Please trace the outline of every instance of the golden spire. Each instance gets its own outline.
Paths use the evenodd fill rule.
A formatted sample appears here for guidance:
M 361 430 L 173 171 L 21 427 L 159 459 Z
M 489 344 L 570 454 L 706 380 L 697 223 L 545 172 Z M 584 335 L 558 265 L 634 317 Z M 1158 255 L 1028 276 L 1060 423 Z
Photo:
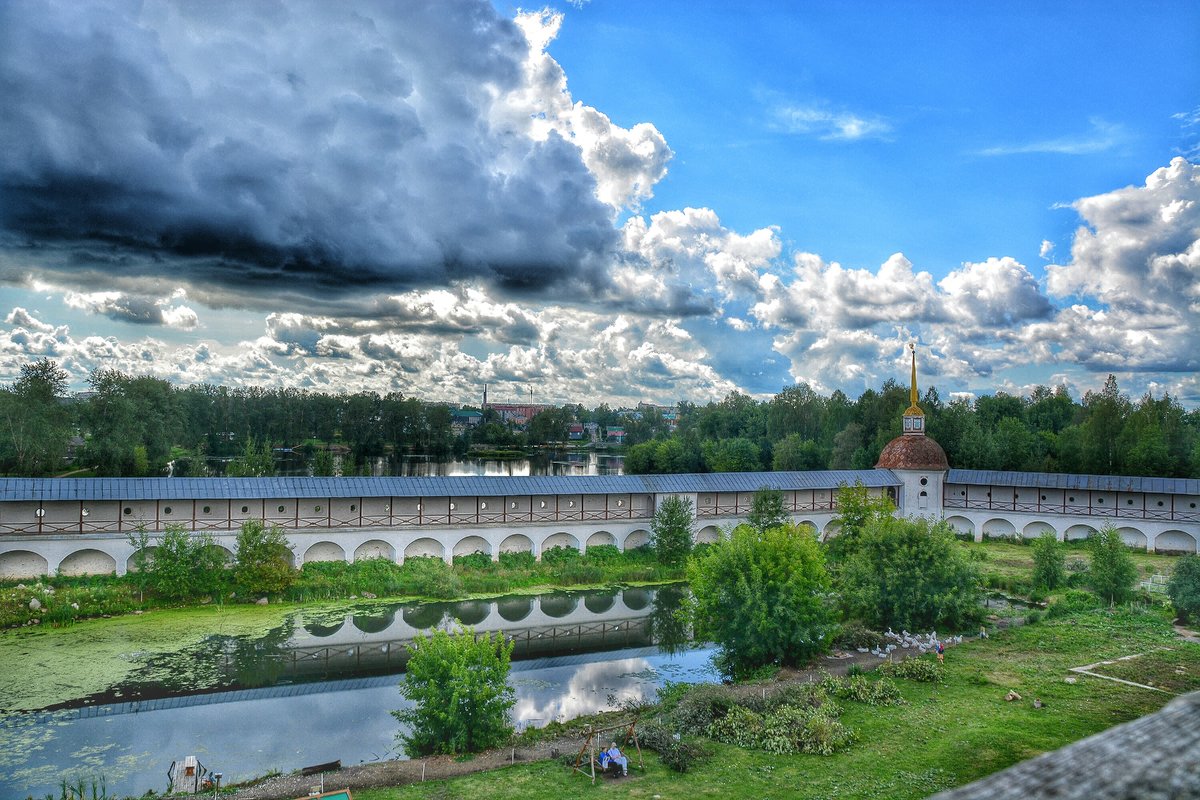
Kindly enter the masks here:
M 922 409 L 917 405 L 918 401 L 917 378 L 915 359 L 915 344 L 910 342 L 909 346 L 912 356 L 911 380 L 910 389 L 910 407 L 904 412 L 904 416 L 924 416 Z

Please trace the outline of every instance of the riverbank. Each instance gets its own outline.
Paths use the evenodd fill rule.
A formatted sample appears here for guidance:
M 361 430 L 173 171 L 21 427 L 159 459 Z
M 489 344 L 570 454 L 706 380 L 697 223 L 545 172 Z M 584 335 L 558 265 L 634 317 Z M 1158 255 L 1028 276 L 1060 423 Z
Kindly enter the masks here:
M 930 684 L 897 679 L 905 704 L 885 709 L 846 702 L 842 722 L 858 733 L 859 742 L 832 756 L 776 755 L 706 740 L 709 754 L 684 775 L 667 770 L 653 753 L 646 753 L 646 771 L 631 771 L 631 780 L 604 780 L 602 790 L 612 797 L 835 798 L 918 798 L 980 778 L 1012 764 L 1153 711 L 1171 699 L 1171 694 L 1071 672 L 1071 668 L 1140 653 L 1140 659 L 1120 663 L 1136 665 L 1137 677 L 1180 693 L 1200 688 L 1200 646 L 1177 637 L 1166 614 L 1159 609 L 1131 608 L 1118 611 L 1088 610 L 995 632 L 988 640 L 968 640 L 947 652 L 944 680 Z M 426 766 L 426 782 L 420 782 L 418 762 L 363 765 L 326 776 L 325 789 L 351 787 L 357 800 L 405 800 L 425 797 L 554 800 L 591 790 L 588 780 L 548 756 L 552 746 L 562 753 L 579 749 L 582 737 L 567 737 L 517 750 L 516 764 L 510 766 L 508 749 L 467 761 L 437 760 L 435 773 Z M 273 800 L 303 796 L 316 781 L 298 776 L 280 776 L 232 794 L 235 800 Z M 787 682 L 810 679 L 811 673 L 791 673 L 754 687 L 773 692 Z M 846 673 L 854 662 L 869 667 L 874 657 L 858 655 L 842 664 L 822 663 L 834 673 Z M 1008 691 L 1017 691 L 1021 700 L 1005 701 Z

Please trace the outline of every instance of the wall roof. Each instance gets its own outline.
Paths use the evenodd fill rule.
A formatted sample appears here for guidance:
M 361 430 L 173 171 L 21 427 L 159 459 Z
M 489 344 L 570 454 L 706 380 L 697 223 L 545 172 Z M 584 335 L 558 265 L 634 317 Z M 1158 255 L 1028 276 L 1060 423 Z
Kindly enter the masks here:
M 946 481 L 950 484 L 965 484 L 995 486 L 1027 487 L 1118 492 L 1140 492 L 1160 494 L 1200 495 L 1200 480 L 1195 479 L 1138 477 L 1134 476 L 1110 476 L 982 470 L 950 469 Z
M 902 485 L 900 481 L 889 469 L 813 471 L 611 476 L 446 477 L 330 478 L 291 477 L 257 478 L 0 478 L 0 501 L 152 500 L 369 497 L 504 496 L 572 494 L 657 494 L 711 492 L 752 492 L 764 486 L 784 490 L 829 490 L 858 481 L 871 488 Z

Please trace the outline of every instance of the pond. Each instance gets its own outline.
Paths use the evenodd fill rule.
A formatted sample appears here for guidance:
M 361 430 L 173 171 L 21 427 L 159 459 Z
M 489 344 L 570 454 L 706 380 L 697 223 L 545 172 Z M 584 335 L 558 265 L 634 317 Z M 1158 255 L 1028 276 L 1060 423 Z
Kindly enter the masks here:
M 688 647 L 674 614 L 686 590 L 680 586 L 506 597 L 488 601 L 404 605 L 377 603 L 288 614 L 283 623 L 253 634 L 204 636 L 176 649 L 148 654 L 129 640 L 124 656 L 138 665 L 113 685 L 64 699 L 42 709 L 0 717 L 0 774 L 6 775 L 3 797 L 58 795 L 59 780 L 103 778 L 110 796 L 165 790 L 169 763 L 194 754 L 210 769 L 224 773 L 226 783 L 338 759 L 345 765 L 403 756 L 394 742 L 399 726 L 389 712 L 406 705 L 397 688 L 407 656 L 406 645 L 418 632 L 470 623 L 477 631 L 502 631 L 515 641 L 510 683 L 517 694 L 512 720 L 519 729 L 610 709 L 615 699 L 650 699 L 664 681 L 695 682 L 716 679 L 709 647 Z M 6 708 L 19 705 L 3 697 Z

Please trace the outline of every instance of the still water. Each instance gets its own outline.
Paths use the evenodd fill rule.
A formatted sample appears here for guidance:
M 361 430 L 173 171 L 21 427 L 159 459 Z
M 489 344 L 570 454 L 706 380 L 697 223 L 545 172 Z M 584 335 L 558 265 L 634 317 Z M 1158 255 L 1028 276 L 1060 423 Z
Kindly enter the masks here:
M 205 766 L 224 773 L 226 784 L 276 770 L 288 772 L 307 765 L 340 759 L 344 765 L 403 756 L 394 741 L 399 725 L 388 711 L 407 705 L 397 690 L 407 656 L 406 645 L 418 632 L 467 624 L 481 632 L 501 630 L 515 641 L 510 682 L 517 696 L 512 719 L 519 729 L 611 709 L 616 699 L 650 699 L 664 681 L 689 682 L 716 680 L 709 647 L 688 647 L 675 615 L 684 591 L 676 586 L 500 598 L 496 600 L 412 605 L 373 604 L 335 613 L 295 613 L 285 624 L 258 637 L 207 637 L 200 645 L 151 659 L 129 679 L 98 694 L 76 698 L 59 708 L 0 718 L 0 798 L 56 795 L 60 780 L 104 778 L 110 796 L 164 790 L 170 761 L 196 754 Z

